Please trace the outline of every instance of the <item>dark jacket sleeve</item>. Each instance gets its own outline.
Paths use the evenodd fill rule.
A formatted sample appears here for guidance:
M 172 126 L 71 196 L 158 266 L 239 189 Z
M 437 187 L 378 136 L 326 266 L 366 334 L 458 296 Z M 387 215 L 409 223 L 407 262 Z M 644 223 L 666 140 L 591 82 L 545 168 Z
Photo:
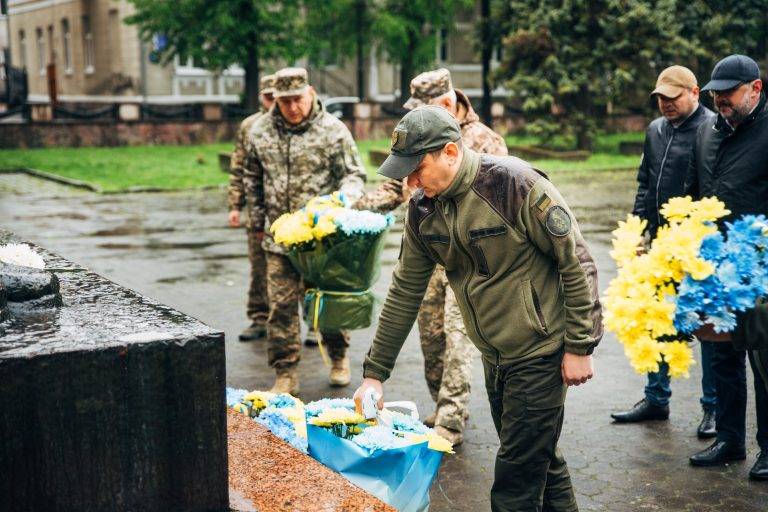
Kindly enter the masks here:
M 691 197 L 695 200 L 700 199 L 701 192 L 700 194 L 698 167 L 698 151 L 701 132 L 701 126 L 700 126 L 693 143 L 691 156 L 686 174 L 684 189 L 684 194 Z M 706 125 L 708 123 L 702 123 L 702 126 Z
M 632 213 L 643 219 L 647 219 L 645 203 L 645 198 L 648 191 L 650 178 L 647 164 L 648 160 L 647 156 L 650 155 L 649 133 L 646 133 L 643 152 L 638 170 L 637 180 L 638 182 L 638 188 L 635 199 Z

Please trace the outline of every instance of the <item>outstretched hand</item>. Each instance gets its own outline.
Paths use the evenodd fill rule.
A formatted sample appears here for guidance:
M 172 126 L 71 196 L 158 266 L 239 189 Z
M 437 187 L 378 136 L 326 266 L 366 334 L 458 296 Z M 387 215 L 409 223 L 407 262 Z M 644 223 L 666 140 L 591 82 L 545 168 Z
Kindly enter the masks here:
M 353 398 L 355 404 L 355 408 L 357 412 L 362 414 L 363 410 L 363 401 L 367 388 L 373 388 L 376 396 L 380 396 L 377 405 L 379 410 L 383 409 L 384 405 L 383 396 L 383 385 L 381 381 L 371 378 L 364 378 L 361 384 L 355 392 Z

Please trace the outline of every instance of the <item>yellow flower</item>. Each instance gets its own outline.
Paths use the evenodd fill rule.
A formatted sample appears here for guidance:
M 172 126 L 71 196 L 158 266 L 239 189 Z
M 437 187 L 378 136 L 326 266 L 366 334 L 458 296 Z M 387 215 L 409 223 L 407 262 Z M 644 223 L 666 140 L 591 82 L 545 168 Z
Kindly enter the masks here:
M 613 245 L 613 249 L 610 253 L 620 268 L 622 266 L 636 256 L 638 248 L 642 242 L 642 234 L 648 222 L 633 215 L 628 215 L 626 221 L 619 221 L 619 227 L 612 232 L 614 236 Z
M 273 398 L 276 395 L 274 393 L 261 391 L 253 391 L 248 393 L 241 399 L 245 402 L 252 402 L 252 407 L 257 410 L 267 407 L 269 400 Z
M 659 371 L 659 363 L 662 359 L 661 350 L 661 343 L 649 337 L 643 337 L 631 346 L 625 346 L 625 350 L 634 369 L 639 373 L 655 373 Z
M 452 443 L 439 435 L 431 430 L 428 434 L 404 433 L 407 439 L 415 444 L 426 442 L 428 443 L 428 448 L 433 450 L 451 454 L 454 453 Z
M 715 197 L 708 197 L 697 201 L 695 210 L 691 214 L 691 218 L 702 222 L 704 221 L 708 221 L 712 222 L 731 213 L 728 209 L 725 208 L 725 204 Z
M 248 406 L 242 403 L 238 403 L 232 407 L 233 410 L 240 413 L 247 415 L 249 414 L 249 411 Z
M 273 234 L 276 243 L 288 246 L 296 245 L 313 240 L 313 235 L 311 223 L 307 215 L 299 211 L 293 213 L 281 215 L 272 225 L 270 229 Z
M 684 197 L 672 197 L 660 210 L 660 214 L 670 221 L 684 218 L 688 216 L 692 210 L 693 206 L 693 200 L 689 195 Z
M 311 419 L 310 423 L 318 426 L 327 427 L 344 424 L 349 425 L 357 425 L 365 422 L 365 418 L 359 413 L 343 408 L 331 408 L 323 411 L 316 417 Z
M 689 378 L 689 367 L 695 363 L 693 356 L 693 352 L 686 342 L 679 341 L 671 342 L 662 343 L 661 351 L 665 361 L 669 366 L 669 375 L 677 378 L 682 377 Z
M 321 240 L 326 236 L 335 233 L 337 229 L 337 227 L 333 220 L 329 215 L 325 214 L 320 217 L 316 225 L 312 229 L 313 235 L 316 240 Z

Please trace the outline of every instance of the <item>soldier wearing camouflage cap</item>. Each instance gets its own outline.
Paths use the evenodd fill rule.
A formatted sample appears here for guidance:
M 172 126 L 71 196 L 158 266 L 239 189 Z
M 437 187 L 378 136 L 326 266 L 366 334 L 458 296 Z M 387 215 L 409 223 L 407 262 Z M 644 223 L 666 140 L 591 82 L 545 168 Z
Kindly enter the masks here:
M 303 297 L 303 282 L 285 254 L 285 250 L 274 242 L 268 228 L 280 215 L 302 208 L 311 198 L 339 190 L 354 201 L 362 195 L 366 174 L 354 140 L 344 124 L 326 111 L 309 83 L 306 70 L 302 68 L 286 68 L 276 72 L 274 88 L 276 106 L 254 123 L 247 137 L 248 155 L 254 161 L 245 170 L 246 189 L 255 197 L 252 228 L 266 252 L 269 311 L 267 329 L 269 365 L 276 369 L 277 377 L 272 391 L 296 394 L 299 390 L 298 365 L 301 351 L 298 306 Z M 322 338 L 332 362 L 329 380 L 332 386 L 347 386 L 350 380 L 349 360 L 346 355 L 349 335 L 345 332 L 322 332 Z
M 465 146 L 457 120 L 441 107 L 425 106 L 411 111 L 398 123 L 393 134 L 391 153 L 377 172 L 392 179 L 404 179 L 419 190 L 410 198 L 400 254 L 372 344 L 363 365 L 363 382 L 354 395 L 356 405 L 372 390 L 382 406 L 384 397 L 383 382 L 389 378 L 403 344 L 410 331 L 435 266 L 442 264 L 460 307 L 469 338 L 481 352 L 493 422 L 500 439 L 491 492 L 492 511 L 541 511 L 574 512 L 578 510 L 568 470 L 557 444 L 562 429 L 566 386 L 583 384 L 593 376 L 591 353 L 602 337 L 601 309 L 597 292 L 597 270 L 574 217 L 562 196 L 546 176 L 519 158 L 480 155 Z
M 448 283 L 444 268 L 438 265 L 428 287 L 418 315 L 418 325 L 425 367 L 425 376 L 431 396 L 436 403 L 436 411 L 425 419 L 425 424 L 435 427 L 440 434 L 455 445 L 461 444 L 468 411 L 472 365 L 477 353 L 467 336 L 455 296 Z M 446 68 L 421 73 L 410 82 L 411 97 L 403 107 L 410 109 L 425 105 L 438 105 L 449 111 L 458 120 L 464 145 L 475 152 L 503 156 L 507 155 L 507 148 L 503 138 L 481 123 L 468 98 L 462 91 L 453 88 L 450 73 Z M 363 209 L 392 209 L 405 201 L 400 182 L 392 180 L 384 183 L 376 190 L 366 195 L 356 207 Z
M 275 75 L 263 75 L 260 80 L 260 87 L 259 96 L 261 107 L 259 111 L 249 116 L 243 120 L 237 132 L 235 148 L 231 156 L 229 187 L 228 186 L 229 226 L 233 228 L 239 227 L 241 222 L 240 212 L 247 203 L 247 213 L 245 224 L 247 234 L 249 262 L 251 268 L 247 304 L 247 315 L 251 323 L 239 336 L 240 341 L 252 341 L 266 337 L 266 324 L 268 313 L 268 304 L 266 286 L 266 262 L 264 253 L 250 226 L 251 210 L 252 199 L 247 201 L 243 180 L 244 167 L 248 161 L 245 148 L 245 137 L 256 120 L 270 109 L 275 101 L 273 96 Z

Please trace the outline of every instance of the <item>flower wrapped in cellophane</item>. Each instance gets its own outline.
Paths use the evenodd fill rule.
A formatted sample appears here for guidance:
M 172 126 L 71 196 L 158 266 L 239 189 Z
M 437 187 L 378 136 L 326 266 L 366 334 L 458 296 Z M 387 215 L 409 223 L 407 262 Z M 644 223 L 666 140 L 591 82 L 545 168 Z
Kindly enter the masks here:
M 307 324 L 313 329 L 327 331 L 366 328 L 372 323 L 375 300 L 370 288 L 378 276 L 380 268 L 379 260 L 387 230 L 395 221 L 391 214 L 383 215 L 369 211 L 351 209 L 343 194 L 337 192 L 331 195 L 313 198 L 300 210 L 280 216 L 270 227 L 276 242 L 287 248 L 288 257 L 307 285 L 304 303 L 304 314 Z
M 614 231 L 613 249 L 611 253 L 618 267 L 618 275 L 610 282 L 603 299 L 605 307 L 605 327 L 615 333 L 622 344 L 633 368 L 639 373 L 658 372 L 660 362 L 665 361 L 669 367 L 669 374 L 674 377 L 688 376 L 693 359 L 692 351 L 687 342 L 688 338 L 675 327 L 676 304 L 679 285 L 686 279 L 698 281 L 706 279 L 715 272 L 715 264 L 699 254 L 704 238 L 718 233 L 716 221 L 730 213 L 716 197 L 693 201 L 690 197 L 672 198 L 660 211 L 669 223 L 660 227 L 648 251 L 642 249 L 643 232 L 647 223 L 631 215 Z
M 353 483 L 401 511 L 422 511 L 428 508 L 431 483 L 436 476 L 444 453 L 453 453 L 451 443 L 423 424 L 416 417 L 391 410 L 387 406 L 380 412 L 378 420 L 367 420 L 355 410 L 354 401 L 346 399 L 326 399 L 307 404 L 305 408 L 310 455 L 320 462 L 343 475 Z M 397 402 L 397 406 L 410 405 L 415 416 L 415 405 L 409 402 Z

